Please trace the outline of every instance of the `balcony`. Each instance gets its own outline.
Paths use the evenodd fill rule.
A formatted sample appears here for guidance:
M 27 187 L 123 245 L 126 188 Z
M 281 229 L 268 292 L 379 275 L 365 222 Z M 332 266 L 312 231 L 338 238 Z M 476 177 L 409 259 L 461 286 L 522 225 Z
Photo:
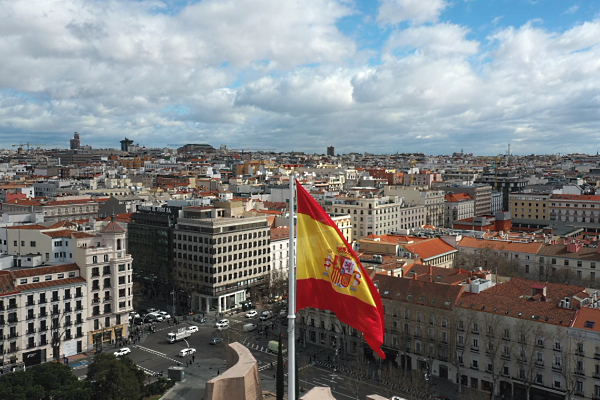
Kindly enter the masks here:
M 72 298 L 72 295 L 64 295 L 63 298 L 63 300 L 68 300 Z
M 34 343 L 29 343 L 27 346 L 28 349 L 31 349 L 36 347 L 35 341 Z
M 575 369 L 574 374 L 580 376 L 585 376 L 585 370 L 581 369 Z
M 596 359 L 600 360 L 600 353 L 594 353 L 594 359 Z
M 100 303 L 100 298 L 93 298 L 92 301 L 93 305 L 94 304 Z
M 110 270 L 106 270 L 104 271 L 103 272 L 103 276 L 110 275 L 111 275 L 111 271 Z
M 98 272 L 93 272 L 91 275 L 92 278 L 97 277 L 101 276 L 100 275 L 100 273 Z
M 100 312 L 99 311 L 95 311 L 91 314 L 94 316 L 99 316 L 100 314 Z
M 69 334 L 65 336 L 65 340 L 71 340 L 72 339 L 72 335 Z
M 77 319 L 75 323 L 75 324 L 80 325 L 78 324 L 83 324 L 83 320 L 81 319 Z
M 46 304 L 47 302 L 45 298 L 40 298 L 40 301 L 39 299 L 38 304 Z
M 111 301 L 111 296 L 107 296 L 102 299 L 104 300 L 102 301 L 107 302 Z
M 38 315 L 39 318 L 46 317 L 48 314 L 45 312 L 40 312 Z
M 19 351 L 19 347 L 17 346 L 13 347 L 11 347 L 5 350 L 5 354 L 9 354 L 18 352 Z
M 79 298 L 83 297 L 83 296 L 82 292 L 77 293 L 75 294 L 75 298 Z
M 40 340 L 40 341 L 39 345 L 42 346 L 44 346 L 48 344 L 48 343 L 47 339 L 43 339 L 45 340 Z
M 14 324 L 18 323 L 18 318 L 9 318 L 8 320 L 8 324 Z
M 502 359 L 506 360 L 510 360 L 510 353 L 502 353 L 501 356 Z
M 32 306 L 36 304 L 37 303 L 33 300 L 31 301 L 26 302 L 26 306 Z
M 36 314 L 28 314 L 26 318 L 27 320 L 31 320 L 36 318 L 35 315 Z
M 83 307 L 80 305 L 79 305 L 75 307 L 75 311 L 79 311 L 83 310 Z
M 64 313 L 68 313 L 72 312 L 72 309 L 70 308 L 65 308 L 64 311 Z
M 103 287 L 103 289 L 108 289 L 112 287 L 111 284 L 105 284 Z
M 479 347 L 473 346 L 471 346 L 470 350 L 473 352 L 479 352 Z
M 557 371 L 562 371 L 562 365 L 553 364 L 552 366 L 552 370 Z
M 98 285 L 94 285 L 96 286 L 92 286 L 92 291 L 96 291 L 100 290 L 100 286 Z
M 72 322 L 70 321 L 68 321 L 64 323 L 64 327 L 67 327 L 72 326 Z
M 543 368 L 544 364 L 544 361 L 542 360 L 536 360 L 535 363 L 536 366 L 542 366 Z
M 60 299 L 57 295 L 55 298 L 54 296 L 51 300 L 51 302 L 56 302 L 60 301 Z
M 17 304 L 16 303 L 12 303 L 7 306 L 7 310 L 15 309 L 17 308 Z
M 80 338 L 83 337 L 83 333 L 82 332 L 78 332 L 75 336 L 76 338 Z
M 19 333 L 17 332 L 13 332 L 8 335 L 8 339 L 18 338 L 19 337 Z
M 28 330 L 26 331 L 26 335 L 28 335 L 35 334 L 37 330 L 35 328 L 32 330 Z
M 48 327 L 47 329 L 47 326 L 41 326 L 40 328 L 40 332 L 44 332 L 47 331 Z
M 60 314 L 60 310 L 56 309 L 58 310 L 52 310 L 51 315 L 58 315 Z

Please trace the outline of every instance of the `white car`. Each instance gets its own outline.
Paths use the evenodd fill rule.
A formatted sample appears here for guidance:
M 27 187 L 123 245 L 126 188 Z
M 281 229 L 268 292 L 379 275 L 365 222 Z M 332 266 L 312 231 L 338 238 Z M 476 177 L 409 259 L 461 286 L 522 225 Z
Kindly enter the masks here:
M 159 311 L 158 314 L 162 315 L 164 319 L 169 319 L 172 317 L 165 311 Z
M 218 321 L 217 320 L 216 327 L 218 328 L 229 327 L 229 320 L 227 319 L 223 319 Z
M 193 333 L 198 332 L 199 328 L 196 326 L 188 326 L 187 330 L 189 331 L 187 332 Z
M 181 357 L 185 357 L 189 355 L 194 354 L 196 351 L 196 349 L 192 348 L 184 348 L 179 352 L 179 356 Z
M 247 313 L 246 312 L 246 317 L 249 318 L 255 317 L 259 314 L 258 313 L 256 310 L 252 310 Z
M 132 353 L 131 352 L 131 351 L 128 347 L 124 347 L 115 352 L 114 353 L 115 356 L 118 357 Z

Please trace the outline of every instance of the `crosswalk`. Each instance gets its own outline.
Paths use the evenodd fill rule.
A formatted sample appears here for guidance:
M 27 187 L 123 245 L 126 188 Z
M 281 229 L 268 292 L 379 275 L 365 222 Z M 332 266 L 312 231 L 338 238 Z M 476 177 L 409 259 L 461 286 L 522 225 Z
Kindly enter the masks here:
M 133 347 L 139 349 L 166 359 L 175 362 L 173 363 L 178 363 L 181 361 L 172 358 L 168 356 L 164 353 L 139 345 L 134 345 Z

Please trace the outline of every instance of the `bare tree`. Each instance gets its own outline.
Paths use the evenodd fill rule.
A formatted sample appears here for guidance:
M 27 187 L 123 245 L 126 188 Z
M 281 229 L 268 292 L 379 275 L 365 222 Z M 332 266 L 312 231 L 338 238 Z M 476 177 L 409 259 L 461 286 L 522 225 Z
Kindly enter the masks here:
M 454 267 L 471 271 L 475 271 L 480 267 L 486 270 L 489 270 L 501 276 L 520 277 L 524 277 L 524 266 L 518 261 L 509 257 L 503 256 L 504 254 L 508 255 L 511 253 L 503 253 L 503 248 L 495 249 L 489 244 L 478 250 L 474 253 L 469 253 L 459 252 L 454 261 Z
M 498 392 L 498 381 L 503 369 L 503 362 L 501 358 L 501 354 L 507 355 L 507 348 L 502 348 L 502 337 L 504 334 L 505 325 L 502 324 L 503 318 L 498 314 L 482 312 L 482 319 L 485 331 L 483 338 L 487 360 L 486 371 L 491 375 L 492 381 L 492 390 L 490 393 L 490 399 L 493 399 Z M 502 350 L 505 352 L 501 353 Z
M 342 370 L 343 375 L 347 378 L 346 382 L 349 388 L 358 400 L 360 395 L 360 391 L 364 383 L 368 380 L 369 370 L 368 363 L 365 358 L 363 353 L 359 353 L 355 358 L 346 364 L 346 369 Z
M 460 372 L 465 363 L 466 347 L 471 339 L 472 329 L 471 329 L 474 319 L 474 312 L 460 307 L 455 307 L 453 310 L 453 320 L 451 324 L 450 335 L 454 337 L 455 349 L 452 355 L 452 362 L 457 371 L 458 381 L 458 390 L 460 394 L 462 391 L 462 378 Z
M 525 386 L 526 392 L 526 399 L 530 400 L 530 393 L 532 385 L 538 380 L 538 374 L 543 373 L 544 363 L 544 349 L 546 339 L 546 335 L 540 322 L 520 320 L 515 325 L 514 330 L 517 337 L 517 345 L 514 347 L 515 355 L 519 369 L 518 376 Z

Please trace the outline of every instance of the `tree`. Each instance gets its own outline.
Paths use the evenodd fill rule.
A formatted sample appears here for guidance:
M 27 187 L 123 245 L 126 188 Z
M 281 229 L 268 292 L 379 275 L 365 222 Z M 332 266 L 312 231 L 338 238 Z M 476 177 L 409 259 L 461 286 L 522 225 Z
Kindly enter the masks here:
M 369 370 L 367 361 L 364 356 L 364 355 L 361 351 L 353 360 L 346 364 L 346 370 L 343 371 L 344 376 L 347 378 L 346 382 L 350 390 L 354 393 L 357 400 L 359 399 L 360 394 L 360 390 L 365 382 L 368 378 L 368 374 Z
M 492 382 L 492 389 L 490 393 L 490 399 L 493 399 L 498 389 L 498 383 L 504 364 L 500 357 L 501 349 L 503 345 L 508 346 L 507 344 L 503 344 L 502 336 L 504 328 L 502 316 L 496 314 L 483 312 L 483 323 L 485 327 L 485 334 L 483 337 L 483 341 L 485 346 L 488 363 L 486 370 L 491 376 Z M 502 354 L 505 356 L 509 355 L 508 351 L 508 347 L 504 347 Z
M 519 320 L 515 325 L 514 330 L 517 336 L 518 344 L 514 347 L 517 364 L 519 368 L 518 376 L 523 382 L 526 392 L 526 399 L 530 400 L 530 391 L 537 378 L 538 373 L 543 373 L 544 364 L 543 363 L 543 348 L 546 337 L 540 322 L 534 321 Z
M 475 271 L 480 267 L 485 270 L 489 270 L 500 276 L 519 277 L 524 277 L 524 268 L 522 264 L 514 259 L 504 256 L 510 253 L 504 253 L 502 248 L 498 249 L 492 248 L 491 244 L 486 244 L 480 249 L 476 249 L 474 253 L 459 252 L 454 261 L 454 267 L 471 271 Z
M 73 374 L 70 368 L 64 364 L 49 362 L 31 368 L 26 370 L 5 375 L 0 381 L 0 398 L 5 399 L 23 400 L 27 399 L 54 400 L 87 400 L 91 398 L 91 391 L 87 382 L 79 381 Z
M 461 367 L 464 366 L 465 347 L 468 345 L 472 331 L 471 327 L 474 320 L 474 312 L 456 306 L 453 310 L 454 318 L 450 325 L 451 326 L 450 335 L 451 338 L 455 344 L 454 349 L 451 360 L 456 369 L 458 380 L 458 390 L 460 394 L 462 391 L 462 378 L 460 374 Z
M 279 336 L 279 341 L 277 359 L 276 382 L 276 400 L 283 400 L 285 391 L 284 386 L 284 377 L 285 373 L 284 373 L 283 350 L 283 336 L 281 333 Z
M 145 373 L 137 367 L 129 357 L 125 357 L 117 358 L 113 355 L 108 353 L 101 353 L 95 356 L 88 369 L 87 381 L 89 382 L 92 389 L 92 400 L 99 400 L 139 399 L 143 392 L 145 377 Z

